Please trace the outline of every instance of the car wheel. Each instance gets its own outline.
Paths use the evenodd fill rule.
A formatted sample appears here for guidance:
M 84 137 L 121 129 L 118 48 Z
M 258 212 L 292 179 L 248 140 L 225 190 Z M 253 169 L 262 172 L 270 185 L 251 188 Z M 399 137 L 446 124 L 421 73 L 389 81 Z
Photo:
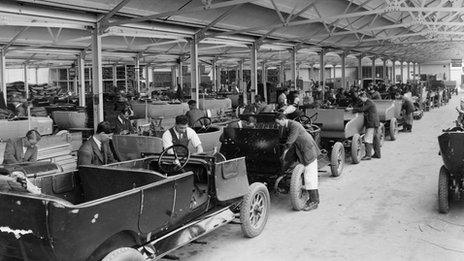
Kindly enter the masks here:
M 438 190 L 438 208 L 439 212 L 445 214 L 449 212 L 449 202 L 450 204 L 449 197 L 449 173 L 447 169 L 443 166 L 440 169 L 439 175 Z
M 380 123 L 379 130 L 378 129 L 379 134 L 378 132 L 380 143 L 380 147 L 382 147 L 384 143 L 385 137 L 385 125 L 382 123 Z
M 362 143 L 361 138 L 359 134 L 355 134 L 352 138 L 351 147 L 351 152 L 352 162 L 353 164 L 357 164 L 360 162 L 362 155 Z
M 270 196 L 268 190 L 264 184 L 257 182 L 250 185 L 248 193 L 244 197 L 241 205 L 240 214 L 241 225 L 242 231 L 245 237 L 251 238 L 260 235 L 266 224 L 268 219 L 269 214 L 270 202 Z
M 299 164 L 293 169 L 292 173 L 290 185 L 290 199 L 292 207 L 294 210 L 299 211 L 303 209 L 306 203 L 309 198 L 309 194 L 308 193 L 304 188 L 304 165 L 300 164 Z
M 332 148 L 331 157 L 331 164 L 330 162 L 332 176 L 337 177 L 341 175 L 344 168 L 345 162 L 345 149 L 342 143 L 340 142 L 336 142 Z
M 123 247 L 112 251 L 103 258 L 102 261 L 143 261 L 146 259 L 145 258 L 140 252 L 133 248 L 127 247 Z
M 392 118 L 390 121 L 389 130 L 390 140 L 395 141 L 398 134 L 398 125 L 397 120 L 396 118 Z

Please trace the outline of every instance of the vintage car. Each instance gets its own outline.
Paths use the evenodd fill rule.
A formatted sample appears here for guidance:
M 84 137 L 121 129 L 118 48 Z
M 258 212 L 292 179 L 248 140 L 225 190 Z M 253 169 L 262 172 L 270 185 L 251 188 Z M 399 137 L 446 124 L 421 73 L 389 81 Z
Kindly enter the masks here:
M 243 234 L 247 237 L 255 237 L 261 233 L 268 219 L 270 203 L 267 187 L 260 183 L 248 184 L 244 157 L 225 160 L 220 156 L 190 155 L 186 147 L 178 145 L 166 149 L 162 153 L 139 159 L 102 166 L 81 166 L 76 173 L 59 174 L 50 172 L 54 167 L 52 163 L 40 167 L 48 170 L 45 175 L 35 173 L 32 166 L 7 166 L 0 170 L 1 175 L 0 186 L 3 190 L 0 194 L 0 260 L 121 260 L 155 260 L 213 230 L 232 221 L 239 212 Z M 12 172 L 21 172 L 42 189 L 42 194 L 32 194 L 21 190 L 7 189 L 14 180 L 5 181 Z M 167 154 L 172 150 L 175 154 Z
M 448 213 L 450 206 L 450 202 L 464 198 L 464 149 L 464 130 L 460 127 L 455 127 L 444 131 L 438 138 L 440 151 L 443 161 L 443 165 L 440 169 L 439 173 L 438 192 L 438 209 L 440 213 Z
M 220 152 L 228 159 L 238 157 L 245 157 L 249 179 L 253 182 L 264 182 L 274 188 L 275 192 L 290 193 L 291 202 L 294 210 L 302 210 L 308 198 L 307 192 L 301 188 L 304 184 L 303 174 L 304 166 L 288 154 L 282 143 L 282 130 L 274 123 L 275 113 L 261 113 L 263 114 L 239 115 L 246 126 L 240 127 L 225 127 L 221 139 L 222 143 Z M 330 164 L 333 176 L 339 176 L 343 169 L 345 161 L 345 153 L 333 153 L 331 159 L 329 159 L 325 150 L 318 159 L 318 168 L 320 169 Z M 320 129 L 316 125 L 308 126 L 305 124 L 307 130 L 316 140 Z M 254 117 L 256 121 L 255 125 L 251 127 L 247 125 L 246 121 L 249 121 L 250 117 Z
M 396 116 L 395 118 L 396 109 L 395 101 L 391 100 L 372 100 L 376 106 L 379 119 L 382 124 L 380 131 L 383 137 L 389 136 L 391 141 L 396 140 L 398 133 L 398 124 Z
M 121 160 L 127 160 L 141 158 L 142 153 L 160 153 L 163 149 L 162 135 L 165 130 L 147 133 L 149 135 L 140 135 L 136 134 L 130 135 L 113 135 L 113 143 L 118 155 Z M 202 143 L 202 146 L 205 152 L 219 151 L 221 145 L 219 139 L 222 134 L 223 128 L 213 124 L 210 118 L 206 117 L 202 117 L 197 120 L 194 129 L 197 133 Z M 193 148 L 190 144 L 188 149 L 192 150 Z
M 352 161 L 352 163 L 357 164 L 360 162 L 364 152 L 364 146 L 362 137 L 364 133 L 364 117 L 363 113 L 354 113 L 351 111 L 347 111 L 346 108 L 306 108 L 306 115 L 317 115 L 317 117 L 314 121 L 314 123 L 321 126 L 321 147 L 330 151 L 331 151 L 332 157 L 337 158 L 334 154 L 341 154 L 345 155 L 345 148 L 349 149 Z

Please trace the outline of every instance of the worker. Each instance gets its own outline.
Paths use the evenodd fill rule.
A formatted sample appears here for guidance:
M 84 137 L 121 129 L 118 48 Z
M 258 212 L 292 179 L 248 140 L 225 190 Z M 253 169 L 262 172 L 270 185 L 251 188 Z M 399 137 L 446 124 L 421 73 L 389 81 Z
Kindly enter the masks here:
M 402 110 L 404 115 L 403 118 L 404 119 L 403 132 L 412 132 L 413 119 L 413 115 L 415 108 L 413 103 L 410 99 L 405 96 L 398 93 L 396 97 L 401 99 L 403 101 L 401 110 Z
M 278 105 L 278 109 L 283 107 L 287 105 L 287 95 L 289 94 L 289 90 L 287 89 L 285 89 L 278 97 L 277 103 Z
M 36 144 L 40 141 L 41 137 L 40 133 L 34 129 L 28 131 L 24 137 L 16 139 L 10 139 L 7 143 L 5 149 L 3 164 L 13 164 L 25 162 L 37 162 L 37 148 Z
M 117 117 L 115 121 L 115 134 L 123 135 L 132 134 L 136 132 L 135 129 L 130 120 L 131 112 L 130 108 L 126 107 L 121 110 L 121 112 Z
M 299 97 L 292 97 L 290 100 L 290 104 L 284 108 L 283 113 L 289 119 L 294 119 L 304 114 L 303 113 L 300 109 L 299 111 L 299 101 L 300 101 Z
M 375 87 L 371 89 L 370 92 L 370 99 L 375 100 L 381 100 L 381 96 L 380 92 L 379 92 L 377 87 Z
M 304 189 L 308 191 L 309 197 L 303 210 L 307 211 L 312 210 L 317 208 L 319 203 L 318 182 L 318 164 L 317 159 L 320 153 L 320 151 L 316 143 L 313 138 L 305 129 L 301 124 L 295 121 L 287 119 L 283 113 L 278 113 L 275 118 L 275 122 L 280 126 L 283 127 L 283 134 L 285 138 L 285 145 L 288 151 L 290 157 L 296 157 L 301 164 L 304 165 L 304 179 L 305 185 Z
M 78 159 L 77 166 L 88 165 L 104 165 L 112 163 L 117 161 L 114 156 L 110 146 L 110 141 L 114 132 L 114 130 L 109 122 L 103 121 L 98 124 L 96 133 L 81 145 L 78 152 Z
M 197 120 L 203 117 L 205 117 L 205 113 L 201 110 L 197 108 L 197 102 L 194 100 L 189 100 L 188 102 L 189 110 L 185 114 L 188 119 L 188 125 L 191 127 L 195 127 L 194 125 L 200 126 L 201 124 L 197 122 Z
M 366 132 L 364 138 L 365 143 L 366 153 L 362 160 L 370 160 L 372 157 L 377 158 L 381 158 L 380 150 L 380 146 L 374 146 L 374 142 L 379 142 L 379 131 L 378 131 L 380 124 L 379 118 L 376 107 L 372 100 L 368 99 L 366 92 L 361 92 L 359 97 L 362 102 L 362 107 L 353 109 L 354 113 L 360 112 L 364 112 L 364 127 L 366 128 Z M 376 150 L 373 156 L 372 153 L 374 148 Z
M 188 117 L 184 115 L 180 115 L 175 118 L 175 126 L 165 131 L 162 136 L 163 146 L 165 149 L 174 145 L 183 145 L 187 148 L 190 142 L 196 150 L 196 154 L 203 153 L 203 148 L 200 140 L 198 135 L 192 128 L 188 127 Z

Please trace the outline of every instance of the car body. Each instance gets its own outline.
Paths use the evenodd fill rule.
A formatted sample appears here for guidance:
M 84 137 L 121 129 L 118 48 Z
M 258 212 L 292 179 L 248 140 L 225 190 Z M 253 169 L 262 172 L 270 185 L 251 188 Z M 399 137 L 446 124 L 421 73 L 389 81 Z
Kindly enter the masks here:
M 212 156 L 202 155 L 190 157 L 183 170 L 172 174 L 160 172 L 158 163 L 160 155 L 102 166 L 81 166 L 76 173 L 38 175 L 28 175 L 37 185 L 42 186 L 42 194 L 38 195 L 14 191 L 0 192 L 0 213 L 10 213 L 0 215 L 0 240 L 2 244 L 0 256 L 18 260 L 108 260 L 118 255 L 132 254 L 140 260 L 147 258 L 156 259 L 185 244 L 233 220 L 237 211 L 241 212 L 242 229 L 247 237 L 251 237 L 260 234 L 267 220 L 269 201 L 268 192 L 264 185 L 256 183 L 249 186 L 244 158 L 221 161 Z M 250 210 L 254 204 L 250 192 L 262 198 L 263 206 L 259 218 L 250 223 Z M 7 167 L 1 170 L 4 174 L 14 170 Z M 166 160 L 172 160 L 174 156 L 168 155 Z M 18 170 L 27 172 L 24 168 Z

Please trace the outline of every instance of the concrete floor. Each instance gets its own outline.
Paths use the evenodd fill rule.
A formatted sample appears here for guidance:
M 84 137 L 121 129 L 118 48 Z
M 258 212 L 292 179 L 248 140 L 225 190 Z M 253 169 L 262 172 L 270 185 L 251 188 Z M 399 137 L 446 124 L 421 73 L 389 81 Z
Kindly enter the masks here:
M 383 147 L 381 160 L 373 160 L 356 165 L 348 165 L 343 174 L 338 178 L 329 177 L 329 172 L 320 174 L 320 187 L 321 203 L 318 209 L 310 212 L 296 212 L 291 210 L 288 196 L 272 196 L 270 218 L 264 231 L 259 237 L 252 239 L 243 238 L 239 225 L 229 224 L 201 239 L 206 245 L 192 244 L 184 247 L 172 253 L 182 260 L 197 261 L 216 260 L 382 260 L 464 260 L 464 203 L 454 204 L 449 214 L 445 215 L 439 214 L 437 210 L 437 194 L 438 172 L 442 163 L 436 138 L 444 128 L 451 127 L 457 115 L 455 108 L 460 101 L 455 97 L 448 105 L 425 113 L 422 119 L 414 122 L 413 133 L 401 133 L 396 141 L 386 141 Z

